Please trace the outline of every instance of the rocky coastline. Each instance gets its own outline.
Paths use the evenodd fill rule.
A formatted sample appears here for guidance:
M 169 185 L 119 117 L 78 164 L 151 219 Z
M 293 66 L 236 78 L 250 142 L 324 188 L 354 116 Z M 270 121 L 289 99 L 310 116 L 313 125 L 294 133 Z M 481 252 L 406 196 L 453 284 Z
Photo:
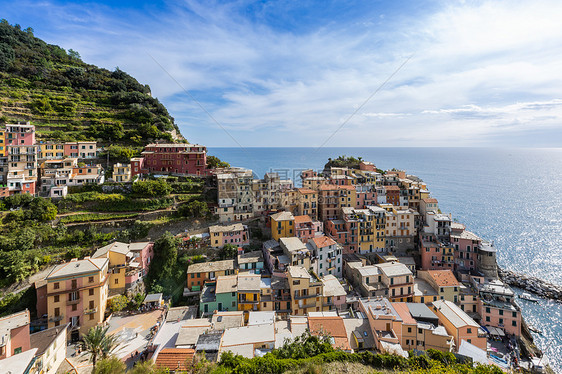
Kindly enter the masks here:
M 498 267 L 498 274 L 503 282 L 511 286 L 525 290 L 541 297 L 555 300 L 562 301 L 562 286 L 553 284 L 535 277 L 529 276 L 511 271 L 502 269 Z

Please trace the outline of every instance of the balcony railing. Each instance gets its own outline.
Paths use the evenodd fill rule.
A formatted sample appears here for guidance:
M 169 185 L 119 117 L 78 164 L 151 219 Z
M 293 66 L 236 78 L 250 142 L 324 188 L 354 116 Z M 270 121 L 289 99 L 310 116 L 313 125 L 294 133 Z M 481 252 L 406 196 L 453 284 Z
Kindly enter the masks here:
M 88 315 L 91 314 L 96 313 L 98 309 L 97 307 L 93 307 L 95 308 L 86 309 L 84 310 L 84 314 Z
M 59 315 L 57 316 L 53 316 L 49 318 L 49 322 L 57 322 L 63 320 L 63 315 Z
M 67 305 L 72 305 L 80 303 L 81 299 L 80 301 L 80 298 L 73 300 L 67 300 L 67 304 L 66 302 Z

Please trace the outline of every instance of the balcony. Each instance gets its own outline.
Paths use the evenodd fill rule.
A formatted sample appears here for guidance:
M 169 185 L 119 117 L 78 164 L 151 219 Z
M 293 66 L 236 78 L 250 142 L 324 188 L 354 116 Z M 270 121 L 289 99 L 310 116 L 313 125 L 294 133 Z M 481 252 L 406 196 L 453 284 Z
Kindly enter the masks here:
M 321 295 L 313 294 L 309 294 L 307 295 L 296 295 L 292 298 L 296 300 L 304 299 L 315 298 Z
M 84 314 L 87 315 L 92 314 L 97 312 L 98 308 L 96 307 L 88 309 L 86 309 L 84 310 Z
M 63 315 L 59 315 L 57 316 L 53 316 L 49 318 L 49 322 L 57 322 L 63 320 L 64 316 Z
M 80 303 L 81 299 L 79 297 L 78 299 L 72 300 L 67 300 L 66 306 L 67 305 L 72 305 Z

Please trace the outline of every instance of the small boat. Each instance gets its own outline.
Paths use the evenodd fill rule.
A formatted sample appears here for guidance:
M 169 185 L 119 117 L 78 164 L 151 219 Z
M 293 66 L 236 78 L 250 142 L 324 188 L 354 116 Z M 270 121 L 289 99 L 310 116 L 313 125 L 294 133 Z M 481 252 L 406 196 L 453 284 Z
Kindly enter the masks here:
M 534 332 L 538 334 L 541 334 L 542 336 L 542 331 L 531 325 L 528 325 L 528 329 L 532 332 Z
M 518 297 L 520 298 L 528 301 L 537 303 L 539 300 L 531 295 L 530 293 L 524 292 Z

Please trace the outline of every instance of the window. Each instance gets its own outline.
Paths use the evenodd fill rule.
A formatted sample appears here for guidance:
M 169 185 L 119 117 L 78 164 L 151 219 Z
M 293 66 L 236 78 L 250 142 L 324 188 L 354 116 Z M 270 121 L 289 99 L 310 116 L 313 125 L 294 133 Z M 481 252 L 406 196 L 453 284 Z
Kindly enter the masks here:
M 94 294 L 94 289 L 89 289 L 89 296 L 93 296 Z
M 486 322 L 490 322 L 490 316 L 486 316 Z
M 54 298 L 54 302 L 57 303 L 58 303 L 60 298 L 59 295 L 55 295 Z
M 14 355 L 17 354 L 21 353 L 22 351 L 22 347 L 18 347 L 14 349 Z
M 92 276 L 91 276 L 88 278 L 88 282 L 91 283 L 95 282 L 94 281 L 94 277 Z
M 503 317 L 504 313 L 504 310 L 500 309 L 499 311 L 499 315 L 502 315 Z
M 53 286 L 55 290 L 56 289 L 59 289 L 60 287 L 60 286 L 59 282 L 55 282 Z
M 408 333 L 411 333 L 412 332 L 412 328 L 410 327 L 408 327 Z
M 89 320 L 94 320 L 95 316 L 95 313 L 93 313 L 89 315 Z
M 512 312 L 512 317 L 515 318 L 517 317 L 517 312 Z
M 512 326 L 515 326 L 513 327 L 517 326 L 517 321 L 515 320 L 512 321 Z
M 471 328 L 467 328 L 467 332 L 468 334 L 472 333 L 472 329 Z
M 73 310 L 71 311 L 76 311 L 77 309 L 77 304 L 73 304 L 71 309 Z
M 490 313 L 490 308 L 488 307 L 486 307 L 486 313 Z
M 119 280 L 117 277 L 114 281 L 114 282 L 116 285 L 119 284 Z

